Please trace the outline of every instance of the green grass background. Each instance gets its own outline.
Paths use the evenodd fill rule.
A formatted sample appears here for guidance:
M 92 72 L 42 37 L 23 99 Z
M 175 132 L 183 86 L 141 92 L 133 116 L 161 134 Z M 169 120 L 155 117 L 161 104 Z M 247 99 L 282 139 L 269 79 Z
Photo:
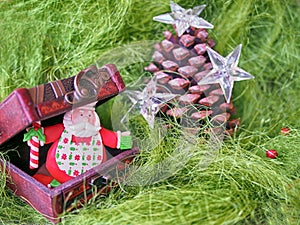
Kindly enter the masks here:
M 183 0 L 175 2 L 186 8 L 202 4 L 208 5 L 200 16 L 216 26 L 208 33 L 217 42 L 216 50 L 225 56 L 239 44 L 244 44 L 239 66 L 254 75 L 256 79 L 235 83 L 233 95 L 233 102 L 238 108 L 237 114 L 242 118 L 242 126 L 238 134 L 233 138 L 225 141 L 217 156 L 208 168 L 202 170 L 198 165 L 200 154 L 194 154 L 190 161 L 170 178 L 154 185 L 143 187 L 121 187 L 106 198 L 102 198 L 79 210 L 65 216 L 63 224 L 300 224 L 300 118 L 300 0 L 202 0 Z M 145 52 L 151 55 L 152 50 L 146 43 L 151 40 L 163 40 L 162 32 L 167 29 L 173 30 L 171 26 L 152 21 L 152 17 L 170 11 L 168 0 L 118 0 L 89 1 L 29 0 L 25 1 L 4 0 L 0 1 L 0 99 L 2 100 L 17 87 L 30 87 L 46 82 L 71 76 L 95 62 L 102 63 L 115 63 L 119 66 L 124 82 L 129 83 L 143 74 L 141 66 L 134 66 L 136 62 L 145 61 Z M 1 172 L 0 195 L 0 224 L 44 224 L 48 222 L 30 207 L 14 196 L 5 187 L 5 176 Z M 272 161 L 264 156 L 266 149 L 277 149 L 280 156 Z M 287 136 L 279 135 L 280 129 L 286 126 L 291 127 L 291 134 Z M 154 161 L 161 156 L 155 154 L 148 159 Z M 194 152 L 201 152 L 201 148 L 196 147 Z

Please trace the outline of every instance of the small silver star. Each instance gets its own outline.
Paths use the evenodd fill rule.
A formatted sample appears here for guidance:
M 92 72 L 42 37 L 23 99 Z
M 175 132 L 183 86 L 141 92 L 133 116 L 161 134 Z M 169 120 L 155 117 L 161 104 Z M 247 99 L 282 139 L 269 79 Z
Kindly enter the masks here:
M 137 106 L 139 109 L 140 114 L 142 115 L 152 129 L 154 128 L 155 115 L 156 115 L 163 105 L 169 101 L 177 96 L 176 94 L 168 93 L 158 93 L 156 92 L 157 84 L 157 80 L 155 75 L 149 82 L 145 88 L 141 91 L 132 91 L 126 90 L 125 93 L 127 93 L 129 98 L 132 102 L 133 104 L 126 114 L 122 119 L 121 122 L 124 121 L 124 120 L 126 116 L 133 108 Z
M 170 6 L 172 11 L 173 12 L 164 14 L 157 16 L 154 17 L 153 20 L 164 23 L 171 24 L 175 24 L 176 26 L 178 36 L 180 36 L 191 26 L 197 28 L 203 28 L 212 29 L 214 26 L 200 17 L 198 17 L 203 10 L 206 6 L 207 5 L 203 5 L 197 6 L 192 9 L 187 9 L 187 10 L 183 8 L 177 4 L 171 1 L 170 2 Z
M 231 98 L 234 81 L 238 81 L 252 79 L 255 77 L 253 76 L 237 66 L 239 61 L 242 45 L 240 44 L 225 58 L 223 57 L 215 51 L 208 47 L 207 46 L 207 50 L 210 60 L 212 64 L 213 68 L 203 79 L 199 81 L 198 85 L 205 84 L 210 84 L 219 83 L 224 94 L 225 99 L 229 104 Z

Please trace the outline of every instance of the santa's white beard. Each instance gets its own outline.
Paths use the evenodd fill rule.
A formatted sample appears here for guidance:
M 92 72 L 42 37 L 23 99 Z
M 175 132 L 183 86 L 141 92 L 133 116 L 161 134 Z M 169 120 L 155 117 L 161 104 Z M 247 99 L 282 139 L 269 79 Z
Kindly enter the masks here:
M 90 137 L 95 135 L 99 132 L 100 128 L 100 126 L 95 126 L 91 124 L 88 122 L 80 122 L 80 123 L 69 125 L 65 124 L 65 128 L 68 132 L 77 137 Z

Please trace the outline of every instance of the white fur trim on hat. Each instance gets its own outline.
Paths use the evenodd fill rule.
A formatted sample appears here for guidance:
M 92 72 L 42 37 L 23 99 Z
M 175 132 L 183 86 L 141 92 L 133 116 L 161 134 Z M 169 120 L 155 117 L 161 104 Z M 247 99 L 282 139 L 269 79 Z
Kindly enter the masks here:
M 97 103 L 98 102 L 93 102 L 79 107 L 77 108 L 85 109 L 94 110 Z

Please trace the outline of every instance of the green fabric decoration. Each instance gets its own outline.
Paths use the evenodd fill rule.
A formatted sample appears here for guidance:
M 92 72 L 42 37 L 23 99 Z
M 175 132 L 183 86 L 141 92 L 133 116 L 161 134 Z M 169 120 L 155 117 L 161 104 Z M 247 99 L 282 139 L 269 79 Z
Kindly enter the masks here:
M 40 128 L 36 130 L 35 128 L 30 128 L 27 133 L 24 134 L 24 136 L 23 141 L 25 142 L 32 139 L 32 137 L 36 136 L 37 137 L 39 141 L 45 142 L 46 140 L 46 138 L 44 134 L 43 133 L 42 129 Z
M 50 184 L 51 187 L 53 188 L 57 187 L 61 185 L 62 184 L 55 179 L 53 179 Z
M 121 136 L 120 147 L 121 150 L 131 149 L 132 147 L 132 137 L 130 136 Z

